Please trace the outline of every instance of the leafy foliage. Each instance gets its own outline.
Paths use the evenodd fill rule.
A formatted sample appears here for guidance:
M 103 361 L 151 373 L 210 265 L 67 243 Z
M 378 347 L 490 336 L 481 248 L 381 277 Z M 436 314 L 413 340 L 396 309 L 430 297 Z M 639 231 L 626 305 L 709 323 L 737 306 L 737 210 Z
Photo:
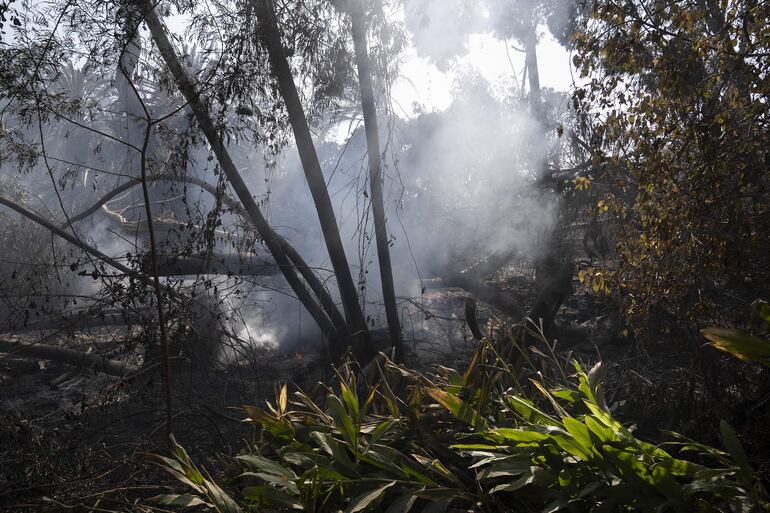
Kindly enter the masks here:
M 769 186 L 768 131 L 770 84 L 767 73 L 770 38 L 767 28 L 768 5 L 747 0 L 732 2 L 678 0 L 671 2 L 608 1 L 594 2 L 590 18 L 584 19 L 584 28 L 574 36 L 577 53 L 573 61 L 589 82 L 575 92 L 575 104 L 581 107 L 589 132 L 595 167 L 605 169 L 613 186 L 603 199 L 614 219 L 623 227 L 617 246 L 622 263 L 615 277 L 627 301 L 627 312 L 632 319 L 643 320 L 667 311 L 672 318 L 698 320 L 727 310 L 725 288 L 744 295 L 765 294 L 769 282 L 766 244 L 770 231 L 767 214 Z
M 238 478 L 244 508 L 259 510 L 430 512 L 463 509 L 486 511 L 747 511 L 765 504 L 763 488 L 754 480 L 745 452 L 731 427 L 723 422 L 721 429 L 726 452 L 672 433 L 673 441 L 656 445 L 642 440 L 613 416 L 604 402 L 601 363 L 586 372 L 575 361 L 571 378 L 551 350 L 550 358 L 541 351 L 526 351 L 516 343 L 518 333 L 506 333 L 494 342 L 484 339 L 465 373 L 441 366 L 430 376 L 392 363 L 382 355 L 362 374 L 378 377 L 373 385 L 362 382 L 352 363 L 341 370 L 335 389 L 321 384 L 324 401 L 298 390 L 290 401 L 287 384 L 278 388 L 274 405 L 244 407 L 248 420 L 261 428 L 260 442 L 237 457 L 246 469 Z M 177 461 L 162 460 L 180 480 L 190 485 L 190 475 L 200 476 L 184 454 L 177 448 Z M 213 504 L 205 481 L 198 478 L 191 484 L 197 496 L 217 511 L 229 511 Z M 514 355 L 530 376 L 528 382 L 518 381 L 519 374 L 502 354 Z

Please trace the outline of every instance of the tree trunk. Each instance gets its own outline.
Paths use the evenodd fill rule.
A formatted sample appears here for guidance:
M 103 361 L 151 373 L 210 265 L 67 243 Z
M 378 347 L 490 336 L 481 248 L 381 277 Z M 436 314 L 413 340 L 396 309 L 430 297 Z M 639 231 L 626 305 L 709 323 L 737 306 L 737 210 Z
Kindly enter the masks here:
M 332 356 L 342 354 L 347 341 L 346 327 L 337 325 L 333 320 L 342 316 L 323 310 L 331 306 L 330 301 L 321 299 L 323 308 L 317 303 L 308 287 L 300 278 L 285 249 L 290 245 L 275 232 L 266 220 L 239 172 L 211 118 L 204 100 L 196 90 L 194 83 L 181 62 L 168 36 L 166 28 L 155 12 L 153 4 L 142 3 L 145 13 L 145 22 L 160 53 L 171 73 L 178 88 L 185 98 L 229 182 L 248 215 L 290 286 L 330 342 Z M 325 291 L 314 288 L 313 292 L 320 298 Z
M 354 353 L 362 364 L 368 362 L 374 355 L 369 339 L 368 329 L 358 297 L 357 291 L 344 250 L 338 226 L 319 161 L 306 118 L 287 59 L 276 20 L 272 2 L 268 0 L 252 0 L 260 23 L 261 37 L 269 56 L 272 72 L 285 103 L 305 175 L 314 202 L 333 269 L 337 279 L 340 295 L 351 335 Z
M 529 85 L 529 93 L 530 103 L 533 115 L 538 120 L 542 120 L 542 101 L 539 77 L 538 61 L 536 48 L 537 46 L 536 27 L 532 26 L 525 37 L 523 42 L 525 49 L 525 63 L 528 75 Z
M 549 295 L 547 290 L 552 280 L 556 279 L 563 271 L 561 263 L 564 259 L 560 249 L 560 242 L 563 238 L 557 217 L 556 225 L 542 242 L 541 252 L 535 259 L 535 289 L 538 296 Z M 546 122 L 540 86 L 537 51 L 536 25 L 532 23 L 523 39 L 525 50 L 525 62 L 528 75 L 530 108 L 534 118 L 542 123 Z M 547 193 L 549 181 L 540 179 L 541 188 Z M 545 162 L 536 163 L 540 169 L 539 175 L 543 175 L 545 171 Z
M 36 331 L 55 331 L 69 333 L 81 330 L 119 326 L 128 326 L 139 323 L 141 319 L 137 315 L 132 315 L 127 311 L 100 311 L 88 310 L 77 313 L 51 318 L 47 318 L 25 323 L 14 323 L 10 322 L 0 328 L 0 334 L 9 334 Z
M 395 357 L 397 362 L 403 361 L 403 347 L 400 322 L 398 314 L 390 255 L 382 186 L 383 181 L 376 108 L 372 80 L 372 73 L 368 54 L 364 13 L 363 0 L 352 0 L 350 11 L 351 25 L 357 65 L 368 153 L 370 190 L 381 282 L 389 334 L 392 344 L 395 348 Z

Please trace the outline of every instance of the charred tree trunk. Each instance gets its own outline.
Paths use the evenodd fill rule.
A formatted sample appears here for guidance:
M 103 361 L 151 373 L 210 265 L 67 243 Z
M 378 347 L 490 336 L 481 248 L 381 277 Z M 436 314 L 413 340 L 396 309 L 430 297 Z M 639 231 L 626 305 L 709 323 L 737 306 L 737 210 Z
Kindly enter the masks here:
M 26 323 L 14 323 L 10 322 L 0 328 L 0 333 L 11 334 L 16 333 L 38 331 L 54 331 L 68 334 L 82 330 L 120 326 L 129 326 L 142 322 L 140 316 L 126 311 L 108 311 L 91 309 L 87 311 L 38 320 Z
M 270 0 L 252 0 L 260 23 L 261 37 L 269 56 L 272 72 L 285 103 L 305 175 L 314 202 L 329 255 L 338 284 L 341 298 L 352 340 L 354 353 L 362 363 L 368 362 L 374 355 L 369 338 L 367 326 L 359 300 L 358 294 L 341 240 L 340 233 L 312 137 L 289 65 L 275 16 L 273 5 Z
M 372 209 L 374 222 L 379 268 L 389 334 L 392 344 L 395 348 L 396 361 L 403 361 L 403 347 L 389 248 L 390 241 L 388 237 L 382 186 L 383 181 L 378 127 L 371 68 L 367 45 L 363 0 L 353 0 L 350 4 L 351 25 L 357 65 L 368 152 L 369 176 Z
M 528 31 L 524 39 L 525 55 L 525 64 L 527 72 L 529 84 L 529 99 L 533 115 L 538 119 L 542 119 L 542 100 L 539 77 L 538 61 L 536 47 L 537 47 L 536 28 L 533 24 Z
M 543 334 L 548 338 L 552 338 L 556 335 L 555 324 L 555 319 L 559 309 L 566 298 L 573 293 L 572 284 L 572 279 L 574 272 L 574 267 L 572 261 L 565 261 L 538 291 L 535 302 L 527 317 L 529 322 L 533 322 L 538 327 L 542 327 Z

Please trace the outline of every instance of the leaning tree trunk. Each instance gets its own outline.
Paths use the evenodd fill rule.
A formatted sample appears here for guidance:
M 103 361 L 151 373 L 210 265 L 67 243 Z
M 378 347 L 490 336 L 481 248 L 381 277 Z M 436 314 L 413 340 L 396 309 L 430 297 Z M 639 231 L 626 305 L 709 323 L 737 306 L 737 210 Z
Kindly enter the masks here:
M 167 30 L 155 11 L 153 4 L 143 2 L 144 18 L 152 37 L 178 88 L 187 102 L 229 182 L 241 203 L 250 220 L 254 225 L 291 288 L 330 342 L 332 356 L 339 356 L 347 345 L 348 336 L 344 322 L 329 295 L 321 283 L 295 251 L 268 223 L 246 185 L 209 113 L 204 97 L 197 91 L 193 81 L 187 72 L 168 37 Z M 304 283 L 298 274 L 298 270 L 307 281 Z M 321 302 L 320 306 L 315 298 Z
M 272 2 L 268 0 L 251 0 L 260 22 L 261 37 L 269 56 L 272 72 L 285 103 L 294 135 L 305 176 L 316 208 L 327 249 L 337 281 L 344 310 L 351 333 L 354 353 L 362 363 L 368 362 L 375 354 L 369 340 L 368 329 L 359 300 L 357 291 L 343 246 L 336 218 L 305 114 L 289 65 L 278 27 Z
M 403 361 L 403 346 L 394 285 L 389 246 L 390 242 L 388 235 L 383 197 L 381 156 L 370 60 L 368 53 L 363 5 L 363 0 L 352 0 L 350 10 L 351 26 L 355 51 L 367 144 L 371 195 L 371 203 L 374 221 L 380 276 L 389 334 L 392 344 L 395 348 L 396 361 Z

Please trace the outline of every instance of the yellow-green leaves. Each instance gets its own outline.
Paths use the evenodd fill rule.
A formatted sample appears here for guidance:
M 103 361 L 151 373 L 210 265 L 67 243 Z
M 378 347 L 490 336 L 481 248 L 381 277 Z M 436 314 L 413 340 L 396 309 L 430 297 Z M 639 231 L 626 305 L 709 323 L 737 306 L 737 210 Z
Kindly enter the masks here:
M 487 421 L 467 403 L 455 395 L 437 388 L 429 388 L 425 390 L 427 394 L 448 410 L 457 418 L 470 425 L 475 428 L 484 429 L 487 427 Z
M 730 354 L 744 361 L 759 363 L 770 368 L 770 341 L 732 329 L 724 328 L 708 328 L 701 331 L 704 337 L 710 341 L 710 346 Z
M 171 441 L 172 449 L 172 459 L 157 455 L 153 456 L 158 462 L 161 467 L 182 483 L 191 488 L 196 493 L 190 494 L 157 496 L 154 500 L 161 504 L 185 507 L 191 507 L 199 505 L 206 505 L 217 513 L 241 513 L 242 509 L 228 494 L 206 475 L 206 476 L 197 468 L 188 455 L 184 448 L 177 444 L 172 435 Z

